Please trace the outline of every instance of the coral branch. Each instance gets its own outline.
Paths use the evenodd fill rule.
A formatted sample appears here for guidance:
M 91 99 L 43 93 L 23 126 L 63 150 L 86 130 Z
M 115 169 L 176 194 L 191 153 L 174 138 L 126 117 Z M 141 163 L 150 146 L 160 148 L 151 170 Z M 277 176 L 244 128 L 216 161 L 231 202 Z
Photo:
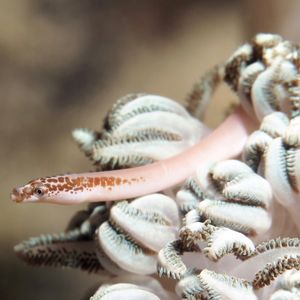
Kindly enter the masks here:
M 96 273 L 103 270 L 93 246 L 94 242 L 89 241 L 81 242 L 69 242 L 47 241 L 45 242 L 38 238 L 35 238 L 18 244 L 14 249 L 18 256 L 28 264 L 40 266 L 46 266 L 65 267 L 79 269 L 92 273 Z

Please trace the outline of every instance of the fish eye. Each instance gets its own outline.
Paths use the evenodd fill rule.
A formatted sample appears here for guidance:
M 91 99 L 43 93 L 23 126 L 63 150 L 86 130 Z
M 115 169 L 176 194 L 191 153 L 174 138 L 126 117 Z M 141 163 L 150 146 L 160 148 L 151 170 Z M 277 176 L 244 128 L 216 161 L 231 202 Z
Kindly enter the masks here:
M 36 187 L 38 188 L 35 188 L 34 192 L 38 197 L 39 195 L 39 197 L 44 195 L 45 192 L 43 188 L 41 187 Z

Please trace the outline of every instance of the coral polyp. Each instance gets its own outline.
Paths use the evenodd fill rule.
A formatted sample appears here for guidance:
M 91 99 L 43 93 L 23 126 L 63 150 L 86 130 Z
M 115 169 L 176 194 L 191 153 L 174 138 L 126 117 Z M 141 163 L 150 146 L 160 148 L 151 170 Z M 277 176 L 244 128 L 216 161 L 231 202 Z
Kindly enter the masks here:
M 142 94 L 131 94 L 118 100 L 106 117 L 102 129 L 75 129 L 72 135 L 80 148 L 96 165 L 96 172 L 40 178 L 13 190 L 11 197 L 16 202 L 45 202 L 67 204 L 90 202 L 87 209 L 79 212 L 72 218 L 65 232 L 32 238 L 14 247 L 17 255 L 29 264 L 68 267 L 98 273 L 105 282 L 91 299 L 212 299 L 299 299 L 300 253 L 300 128 L 300 46 L 273 34 L 257 34 L 252 41 L 239 47 L 228 60 L 205 74 L 188 95 L 184 106 L 162 96 Z M 211 130 L 199 120 L 203 115 L 215 89 L 222 82 L 227 83 L 241 102 L 231 115 L 215 130 Z M 166 291 L 159 282 L 150 276 L 156 274 L 173 279 L 174 292 Z

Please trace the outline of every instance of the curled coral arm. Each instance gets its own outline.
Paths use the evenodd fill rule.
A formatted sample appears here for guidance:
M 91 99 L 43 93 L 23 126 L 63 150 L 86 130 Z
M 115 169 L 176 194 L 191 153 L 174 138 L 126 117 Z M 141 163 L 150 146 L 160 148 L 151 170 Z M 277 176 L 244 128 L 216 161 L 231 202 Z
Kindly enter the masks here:
M 246 141 L 250 130 L 253 126 L 253 122 L 240 107 L 235 112 L 226 119 L 218 128 L 196 145 L 176 156 L 148 165 L 136 168 L 112 171 L 75 174 L 42 178 L 32 181 L 21 187 L 14 189 L 11 195 L 12 200 L 18 202 L 43 202 L 63 204 L 75 204 L 85 202 L 94 202 L 120 200 L 127 198 L 131 198 L 163 190 L 180 183 L 204 164 L 236 156 L 240 154 Z

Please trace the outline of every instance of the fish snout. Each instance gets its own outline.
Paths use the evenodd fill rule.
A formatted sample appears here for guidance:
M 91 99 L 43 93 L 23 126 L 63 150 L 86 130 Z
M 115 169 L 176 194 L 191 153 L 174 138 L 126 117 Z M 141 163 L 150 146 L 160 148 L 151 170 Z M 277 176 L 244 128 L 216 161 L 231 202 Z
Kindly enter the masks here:
M 14 188 L 11 193 L 10 196 L 11 200 L 14 202 L 18 203 L 23 201 L 23 197 L 21 195 L 20 189 L 18 188 Z

